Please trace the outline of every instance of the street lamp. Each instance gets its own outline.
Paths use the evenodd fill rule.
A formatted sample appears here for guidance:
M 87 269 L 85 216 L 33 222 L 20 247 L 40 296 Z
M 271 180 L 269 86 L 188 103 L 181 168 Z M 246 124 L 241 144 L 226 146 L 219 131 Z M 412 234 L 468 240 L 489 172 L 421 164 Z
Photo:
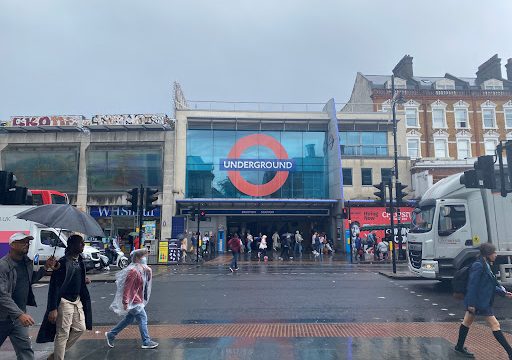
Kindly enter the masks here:
M 394 181 L 395 185 L 399 180 L 398 175 L 398 158 L 397 135 L 397 130 L 396 107 L 397 104 L 403 104 L 406 102 L 402 92 L 399 92 L 395 97 L 395 78 L 393 74 L 391 78 L 392 82 L 392 96 L 391 100 L 392 104 L 392 113 L 393 131 L 394 153 L 394 172 L 393 170 Z M 397 218 L 397 236 L 399 244 L 399 259 L 404 260 L 402 252 L 402 239 L 400 221 L 400 212 L 399 205 L 397 202 L 396 206 Z M 393 232 L 391 237 L 394 251 L 394 233 Z M 390 199 L 391 203 L 394 199 Z M 392 218 L 395 214 L 391 214 Z

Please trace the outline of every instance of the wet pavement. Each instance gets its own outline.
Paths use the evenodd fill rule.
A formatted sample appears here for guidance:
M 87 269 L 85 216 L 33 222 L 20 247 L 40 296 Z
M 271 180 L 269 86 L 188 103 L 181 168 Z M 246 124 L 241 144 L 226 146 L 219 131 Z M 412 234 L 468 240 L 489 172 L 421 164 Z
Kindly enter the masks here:
M 150 301 L 147 307 L 151 335 L 161 343 L 159 350 L 140 350 L 138 328 L 133 326 L 122 333 L 114 349 L 107 348 L 102 334 L 120 320 L 109 308 L 115 292 L 115 283 L 97 282 L 89 286 L 93 303 L 94 331 L 87 333 L 68 355 L 70 359 L 174 358 L 179 359 L 382 359 L 457 359 L 451 348 L 455 342 L 460 320 L 463 316 L 462 302 L 453 299 L 450 289 L 437 281 L 389 279 L 378 271 L 390 271 L 390 264 L 353 264 L 336 260 L 312 261 L 308 259 L 263 263 L 244 261 L 240 263 L 240 271 L 232 274 L 225 264 L 225 257 L 200 266 L 188 265 L 154 267 L 155 277 Z M 478 353 L 478 358 L 501 359 L 502 351 L 486 327 L 480 325 L 470 331 L 468 347 Z M 504 331 L 512 330 L 512 301 L 496 298 L 495 311 Z M 46 306 L 47 284 L 38 284 L 34 291 L 40 307 L 28 309 L 39 324 Z M 38 358 L 45 358 L 51 350 L 51 344 L 35 344 Z M 6 343 L 0 350 L 0 359 L 15 358 Z M 491 348 L 491 357 L 486 355 L 485 348 Z M 399 265 L 399 271 L 406 271 L 405 265 Z M 37 327 L 31 330 L 35 336 Z

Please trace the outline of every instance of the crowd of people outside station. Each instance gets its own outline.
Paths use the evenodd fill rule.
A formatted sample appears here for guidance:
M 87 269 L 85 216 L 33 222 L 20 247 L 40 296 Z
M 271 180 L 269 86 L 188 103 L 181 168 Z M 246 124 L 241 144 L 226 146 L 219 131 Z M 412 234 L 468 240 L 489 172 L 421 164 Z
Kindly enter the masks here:
M 361 233 L 354 234 L 352 238 L 352 248 L 353 254 L 356 259 L 360 261 L 374 260 L 375 261 L 385 261 L 389 259 L 390 249 L 390 244 L 392 241 L 389 234 L 383 238 L 378 237 L 375 230 L 372 230 L 367 236 L 361 237 Z
M 197 255 L 203 259 L 216 257 L 217 253 L 217 239 L 215 234 L 211 231 L 198 232 L 186 231 L 185 234 L 179 235 L 181 254 L 181 261 L 186 263 L 189 259 L 196 260 Z

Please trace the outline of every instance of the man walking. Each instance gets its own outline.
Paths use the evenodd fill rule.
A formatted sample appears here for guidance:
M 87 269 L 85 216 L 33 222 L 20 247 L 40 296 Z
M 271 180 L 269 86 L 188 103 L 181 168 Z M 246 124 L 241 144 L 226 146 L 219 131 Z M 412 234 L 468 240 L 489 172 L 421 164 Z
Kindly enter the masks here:
M 34 237 L 21 232 L 10 235 L 9 242 L 9 253 L 0 260 L 0 347 L 9 336 L 18 359 L 34 359 L 34 354 L 28 332 L 28 327 L 34 325 L 35 323 L 32 317 L 26 313 L 26 306 L 36 306 L 35 298 L 31 286 L 44 276 L 45 271 L 55 267 L 56 262 L 53 256 L 46 261 L 44 268 L 40 268 L 38 272 L 33 271 L 33 262 L 27 256 L 30 244 Z
M 147 265 L 147 255 L 148 253 L 146 249 L 135 250 L 131 253 L 132 263 L 130 266 L 116 275 L 117 292 L 113 302 L 110 307 L 115 312 L 119 315 L 125 315 L 124 319 L 119 322 L 113 329 L 105 333 L 106 340 L 109 347 L 113 348 L 115 337 L 124 329 L 135 321 L 139 324 L 139 329 L 142 340 L 142 349 L 152 349 L 158 347 L 158 343 L 151 340 L 148 330 L 147 321 L 147 316 L 145 308 L 150 296 L 152 281 L 152 270 Z
M 300 230 L 296 230 L 295 237 L 295 243 L 294 250 L 294 254 L 297 254 L 297 252 L 299 256 L 302 256 L 302 246 L 303 238 L 299 231 Z
M 58 261 L 59 267 L 52 274 L 49 287 L 47 310 L 37 337 L 37 343 L 54 342 L 54 351 L 48 359 L 64 360 L 65 352 L 75 343 L 85 330 L 92 330 L 92 316 L 90 296 L 86 285 L 89 281 L 86 277 L 86 271 L 81 255 L 85 245 L 83 238 L 78 235 L 73 235 L 68 238 L 65 256 Z
M 232 272 L 239 270 L 237 263 L 238 258 L 241 250 L 241 245 L 242 247 L 241 241 L 237 234 L 236 234 L 228 241 L 228 245 L 232 252 L 232 256 L 233 256 L 229 270 Z

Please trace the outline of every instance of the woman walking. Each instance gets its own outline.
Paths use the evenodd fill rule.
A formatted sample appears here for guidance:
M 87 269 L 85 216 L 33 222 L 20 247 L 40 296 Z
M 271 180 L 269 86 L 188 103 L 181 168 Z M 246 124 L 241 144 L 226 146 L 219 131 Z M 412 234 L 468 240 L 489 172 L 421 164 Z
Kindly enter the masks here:
M 480 257 L 471 265 L 466 294 L 464 300 L 464 305 L 466 309 L 464 320 L 460 326 L 457 344 L 455 347 L 455 352 L 471 359 L 475 355 L 471 353 L 463 346 L 470 327 L 477 315 L 483 316 L 493 332 L 494 337 L 506 351 L 510 359 L 512 359 L 512 349 L 501 331 L 499 323 L 494 315 L 492 307 L 495 293 L 508 298 L 512 298 L 512 293 L 506 291 L 504 287 L 499 284 L 489 265 L 494 262 L 497 256 L 495 246 L 490 243 L 485 243 L 480 246 Z

